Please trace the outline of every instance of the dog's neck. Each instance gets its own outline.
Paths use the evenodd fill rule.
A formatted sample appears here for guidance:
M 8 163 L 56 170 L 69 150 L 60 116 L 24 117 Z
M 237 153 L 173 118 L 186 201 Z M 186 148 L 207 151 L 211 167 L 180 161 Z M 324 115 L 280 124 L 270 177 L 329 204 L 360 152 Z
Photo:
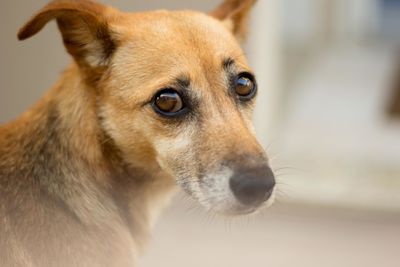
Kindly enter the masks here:
M 50 195 L 61 199 L 74 215 L 84 223 L 93 224 L 110 223 L 111 219 L 129 228 L 136 240 L 146 235 L 153 220 L 153 214 L 175 190 L 173 179 L 160 168 L 156 161 L 148 162 L 146 166 L 125 161 L 124 156 L 112 140 L 101 128 L 96 110 L 96 102 L 95 89 L 87 85 L 76 66 L 72 66 L 64 74 L 60 82 L 34 107 L 7 128 L 23 130 L 17 133 L 21 142 L 20 151 L 26 150 L 27 146 L 32 154 L 30 163 L 42 177 L 33 177 L 40 180 L 41 190 L 46 190 Z

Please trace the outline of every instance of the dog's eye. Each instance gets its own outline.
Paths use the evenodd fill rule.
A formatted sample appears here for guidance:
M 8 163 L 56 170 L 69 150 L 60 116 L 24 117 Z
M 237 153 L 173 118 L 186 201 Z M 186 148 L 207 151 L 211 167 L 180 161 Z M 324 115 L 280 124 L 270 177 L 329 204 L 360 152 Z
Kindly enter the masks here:
M 154 105 L 157 111 L 162 113 L 166 115 L 173 115 L 173 114 L 178 112 L 184 108 L 183 102 L 181 97 L 178 92 L 172 89 L 165 89 L 159 92 L 158 92 L 154 99 Z
M 235 91 L 238 96 L 243 100 L 250 100 L 255 95 L 256 89 L 256 85 L 254 81 L 254 78 L 249 74 L 244 73 L 244 74 L 239 75 L 235 83 Z

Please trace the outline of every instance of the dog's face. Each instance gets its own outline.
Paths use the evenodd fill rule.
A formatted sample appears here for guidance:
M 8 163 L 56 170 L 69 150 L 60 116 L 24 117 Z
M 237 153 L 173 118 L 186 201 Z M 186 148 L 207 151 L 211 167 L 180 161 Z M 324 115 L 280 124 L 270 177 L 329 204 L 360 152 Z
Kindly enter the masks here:
M 57 19 L 67 48 L 87 76 L 96 76 L 98 114 L 101 119 L 101 126 L 123 153 L 126 160 L 132 164 L 146 164 L 155 163 L 174 177 L 179 185 L 208 209 L 227 214 L 241 214 L 250 213 L 271 202 L 275 184 L 274 177 L 265 154 L 255 137 L 251 121 L 252 113 L 258 88 L 253 72 L 249 67 L 237 40 L 242 33 L 247 14 L 254 1 L 226 1 L 209 16 L 202 13 L 187 11 L 170 12 L 166 11 L 127 14 L 84 0 L 79 5 L 75 2 L 67 8 L 54 5 L 42 11 L 43 20 L 49 20 L 49 12 L 68 12 L 51 16 Z M 38 31 L 32 27 L 44 27 L 39 14 L 30 22 L 37 20 L 21 30 L 20 37 L 25 38 Z

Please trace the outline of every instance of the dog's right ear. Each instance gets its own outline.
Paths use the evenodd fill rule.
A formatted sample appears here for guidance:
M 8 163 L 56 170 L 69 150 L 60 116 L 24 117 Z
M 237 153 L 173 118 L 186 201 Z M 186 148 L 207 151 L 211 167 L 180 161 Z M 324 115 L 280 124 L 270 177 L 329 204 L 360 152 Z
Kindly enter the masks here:
M 228 29 L 230 29 L 235 36 L 240 40 L 244 38 L 247 32 L 247 26 L 248 22 L 249 14 L 252 8 L 257 1 L 258 0 L 224 0 L 224 2 L 210 13 L 210 15 L 222 21 Z
M 19 40 L 24 40 L 36 34 L 51 20 L 55 19 L 61 32 L 66 49 L 74 58 L 81 67 L 97 67 L 107 65 L 108 62 L 116 47 L 116 41 L 112 36 L 110 31 L 108 18 L 113 10 L 105 6 L 90 0 L 56 0 L 51 2 L 46 6 L 21 28 L 18 34 Z

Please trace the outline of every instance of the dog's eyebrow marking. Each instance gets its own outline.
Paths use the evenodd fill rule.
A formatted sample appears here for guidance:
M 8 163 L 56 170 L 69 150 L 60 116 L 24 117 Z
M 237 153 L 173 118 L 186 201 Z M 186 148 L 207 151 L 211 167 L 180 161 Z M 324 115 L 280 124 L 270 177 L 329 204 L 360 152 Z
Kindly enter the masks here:
M 235 60 L 231 58 L 225 58 L 223 61 L 222 66 L 224 70 L 228 71 L 231 67 L 231 66 L 235 64 Z
M 191 81 L 188 74 L 183 74 L 181 75 L 171 77 L 169 81 L 163 83 L 158 86 L 159 90 L 157 91 L 160 91 L 164 89 L 175 89 L 181 92 L 188 92 L 190 88 Z M 152 102 L 154 98 L 154 94 L 152 97 L 141 103 L 141 106 L 144 106 Z
M 188 88 L 190 85 L 190 79 L 188 75 L 183 75 L 181 76 L 176 78 L 175 81 L 175 82 L 179 87 L 184 88 Z

